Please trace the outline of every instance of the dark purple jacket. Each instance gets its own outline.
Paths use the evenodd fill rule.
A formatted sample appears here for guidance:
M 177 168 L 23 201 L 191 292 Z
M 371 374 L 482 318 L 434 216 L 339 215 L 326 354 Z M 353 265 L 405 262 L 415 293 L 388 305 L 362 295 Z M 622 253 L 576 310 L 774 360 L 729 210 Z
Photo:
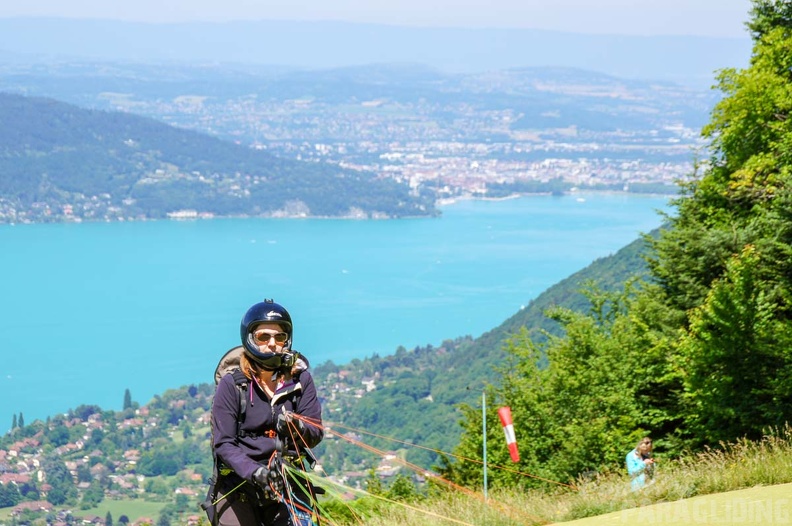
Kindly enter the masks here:
M 272 401 L 253 381 L 248 382 L 246 411 L 241 436 L 237 438 L 237 419 L 240 392 L 234 382 L 233 374 L 225 374 L 218 384 L 212 406 L 212 424 L 213 446 L 217 457 L 240 476 L 246 480 L 252 481 L 252 474 L 259 466 L 268 461 L 275 449 L 275 439 L 266 435 L 274 435 L 278 415 L 283 408 L 308 418 L 312 422 L 317 422 L 316 426 L 305 423 L 304 439 L 310 448 L 316 445 L 323 439 L 323 429 L 321 421 L 321 406 L 317 396 L 313 378 L 307 370 L 303 370 L 294 377 L 292 382 L 281 387 L 275 394 Z

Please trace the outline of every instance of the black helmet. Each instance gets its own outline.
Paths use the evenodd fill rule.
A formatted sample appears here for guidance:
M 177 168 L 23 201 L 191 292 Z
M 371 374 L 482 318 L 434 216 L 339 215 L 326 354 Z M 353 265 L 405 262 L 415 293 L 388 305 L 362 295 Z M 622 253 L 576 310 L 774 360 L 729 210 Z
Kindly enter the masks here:
M 283 345 L 283 349 L 291 349 L 293 330 L 291 317 L 286 309 L 271 299 L 266 299 L 250 307 L 242 319 L 240 326 L 240 336 L 247 356 L 253 361 L 266 369 L 274 370 L 286 365 L 283 359 L 284 355 L 268 352 L 261 352 L 253 340 L 252 329 L 257 325 L 263 323 L 278 323 L 289 336 Z M 286 356 L 287 363 L 290 357 Z

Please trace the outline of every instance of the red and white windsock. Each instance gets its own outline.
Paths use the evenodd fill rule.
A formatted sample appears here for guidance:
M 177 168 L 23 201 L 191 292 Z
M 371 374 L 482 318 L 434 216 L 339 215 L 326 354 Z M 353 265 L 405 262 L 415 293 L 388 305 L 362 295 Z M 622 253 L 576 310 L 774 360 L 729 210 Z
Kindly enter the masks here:
M 497 411 L 502 424 L 506 439 L 507 444 L 511 458 L 514 463 L 519 462 L 519 454 L 514 431 L 510 407 L 506 406 L 501 408 Z

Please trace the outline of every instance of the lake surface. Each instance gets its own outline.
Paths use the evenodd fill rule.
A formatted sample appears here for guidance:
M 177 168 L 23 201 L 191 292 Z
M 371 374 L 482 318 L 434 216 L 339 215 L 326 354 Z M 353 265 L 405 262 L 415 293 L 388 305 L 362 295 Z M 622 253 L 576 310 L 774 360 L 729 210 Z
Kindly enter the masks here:
M 544 290 L 600 257 L 609 255 L 662 223 L 658 210 L 669 211 L 667 197 L 608 194 L 585 194 L 564 196 L 536 196 L 500 201 L 464 201 L 443 207 L 442 218 L 370 221 L 315 219 L 219 219 L 215 220 L 0 226 L 0 273 L 3 277 L 0 304 L 0 432 L 10 428 L 13 415 L 22 412 L 27 424 L 87 403 L 120 411 L 127 387 L 134 401 L 144 404 L 167 389 L 195 383 L 210 382 L 219 356 L 239 341 L 239 320 L 250 305 L 270 296 L 286 307 L 295 319 L 294 346 L 316 364 L 329 360 L 342 364 L 356 358 L 393 353 L 400 344 L 409 349 L 466 335 L 478 336 L 502 323 Z

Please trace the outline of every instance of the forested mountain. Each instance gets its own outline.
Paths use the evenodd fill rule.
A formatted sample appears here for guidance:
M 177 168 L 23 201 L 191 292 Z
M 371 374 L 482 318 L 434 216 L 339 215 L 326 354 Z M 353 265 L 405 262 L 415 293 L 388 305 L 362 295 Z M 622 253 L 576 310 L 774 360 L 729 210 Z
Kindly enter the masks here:
M 307 163 L 277 158 L 267 153 L 198 133 L 169 126 L 151 119 L 124 113 L 88 110 L 53 100 L 0 93 L 0 179 L 0 221 L 164 218 L 170 213 L 185 210 L 214 215 L 397 217 L 436 214 L 432 199 L 411 194 L 407 186 L 372 174 L 344 169 L 330 164 Z

